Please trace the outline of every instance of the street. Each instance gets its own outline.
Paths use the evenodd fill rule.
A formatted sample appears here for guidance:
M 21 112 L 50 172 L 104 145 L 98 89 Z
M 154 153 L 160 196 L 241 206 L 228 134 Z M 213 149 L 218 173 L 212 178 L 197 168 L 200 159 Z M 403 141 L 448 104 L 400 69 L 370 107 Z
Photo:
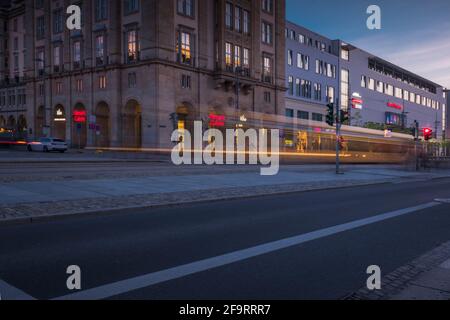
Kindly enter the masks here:
M 0 226 L 0 289 L 2 296 L 19 292 L 22 298 L 51 299 L 257 299 L 340 299 L 366 285 L 368 265 L 379 265 L 383 276 L 450 239 L 450 205 L 434 202 L 437 198 L 450 199 L 450 178 L 430 181 L 411 182 L 298 193 L 228 201 L 213 201 L 206 203 L 151 209 L 132 209 L 110 215 L 76 217 L 64 220 L 22 225 Z M 74 264 L 81 268 L 81 291 L 69 291 L 66 286 L 67 277 L 66 268 Z

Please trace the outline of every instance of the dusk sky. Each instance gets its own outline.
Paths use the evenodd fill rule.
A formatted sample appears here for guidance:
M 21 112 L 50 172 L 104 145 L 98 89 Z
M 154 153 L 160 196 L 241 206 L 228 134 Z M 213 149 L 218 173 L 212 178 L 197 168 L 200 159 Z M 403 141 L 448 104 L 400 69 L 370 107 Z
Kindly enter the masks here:
M 333 39 L 342 39 L 415 73 L 427 78 L 450 89 L 450 0 L 444 0 L 338 0 L 287 0 L 287 19 Z M 367 17 L 366 10 L 371 4 L 380 5 L 382 12 L 382 30 L 369 30 L 366 25 Z

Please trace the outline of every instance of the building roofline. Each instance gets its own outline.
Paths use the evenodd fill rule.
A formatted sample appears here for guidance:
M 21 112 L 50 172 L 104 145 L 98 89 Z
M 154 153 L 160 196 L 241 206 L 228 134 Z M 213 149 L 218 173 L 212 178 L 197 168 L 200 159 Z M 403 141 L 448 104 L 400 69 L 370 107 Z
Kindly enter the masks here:
M 350 46 L 357 50 L 359 50 L 365 53 L 378 62 L 379 62 L 383 63 L 400 71 L 403 73 L 408 74 L 424 82 L 426 82 L 440 88 L 444 88 L 444 86 L 424 77 L 402 67 L 385 59 L 358 47 L 352 44 L 340 39 L 337 39 L 337 40 Z
M 319 33 L 308 28 L 293 22 L 288 20 L 286 20 L 287 23 L 293 25 L 302 29 L 304 29 L 313 34 L 322 38 L 324 38 L 328 40 L 329 41 L 333 41 L 335 40 L 331 39 L 330 38 Z
M 340 39 L 332 39 L 328 37 L 314 31 L 308 28 L 288 20 L 286 20 L 287 23 L 306 30 L 311 33 L 328 40 L 332 42 L 338 41 L 352 47 L 353 48 L 361 51 L 367 54 L 372 58 L 388 65 L 394 67 L 400 71 L 415 77 L 422 81 L 427 82 L 432 85 L 440 88 L 444 88 L 444 86 L 424 77 L 404 68 L 376 55 L 358 47 L 354 45 L 347 41 Z

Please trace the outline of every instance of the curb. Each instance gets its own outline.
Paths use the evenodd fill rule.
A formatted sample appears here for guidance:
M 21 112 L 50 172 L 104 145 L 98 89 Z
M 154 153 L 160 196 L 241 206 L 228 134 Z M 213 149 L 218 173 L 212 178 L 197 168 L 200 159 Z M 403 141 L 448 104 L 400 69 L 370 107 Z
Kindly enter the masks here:
M 153 209 L 174 207 L 197 204 L 207 203 L 211 201 L 234 201 L 248 199 L 256 199 L 265 196 L 276 196 L 310 192 L 352 188 L 359 187 L 382 185 L 390 184 L 393 182 L 387 181 L 379 181 L 373 183 L 367 182 L 359 184 L 347 185 L 349 186 L 322 187 L 306 189 L 305 190 L 272 192 L 263 194 L 243 195 L 229 196 L 178 202 L 149 205 L 135 206 L 127 206 L 111 208 L 107 208 L 99 210 L 87 210 L 63 214 L 56 214 L 32 217 L 25 217 L 0 220 L 0 228 L 4 226 L 9 226 L 30 224 L 39 223 L 59 221 L 75 218 L 116 215 L 123 213 L 124 214 L 131 210 Z

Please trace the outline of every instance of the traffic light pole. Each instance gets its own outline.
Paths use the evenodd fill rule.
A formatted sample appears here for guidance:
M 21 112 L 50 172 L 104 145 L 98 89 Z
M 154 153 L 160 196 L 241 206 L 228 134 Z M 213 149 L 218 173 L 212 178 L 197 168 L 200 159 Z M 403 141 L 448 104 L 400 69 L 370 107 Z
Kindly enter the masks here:
M 336 173 L 337 175 L 342 174 L 343 174 L 340 170 L 340 152 L 341 132 L 341 111 L 339 99 L 336 99 Z
M 419 130 L 420 126 L 416 119 L 414 122 L 415 129 L 414 132 L 414 145 L 415 161 L 416 171 L 420 171 L 420 167 L 418 155 L 419 134 Z

